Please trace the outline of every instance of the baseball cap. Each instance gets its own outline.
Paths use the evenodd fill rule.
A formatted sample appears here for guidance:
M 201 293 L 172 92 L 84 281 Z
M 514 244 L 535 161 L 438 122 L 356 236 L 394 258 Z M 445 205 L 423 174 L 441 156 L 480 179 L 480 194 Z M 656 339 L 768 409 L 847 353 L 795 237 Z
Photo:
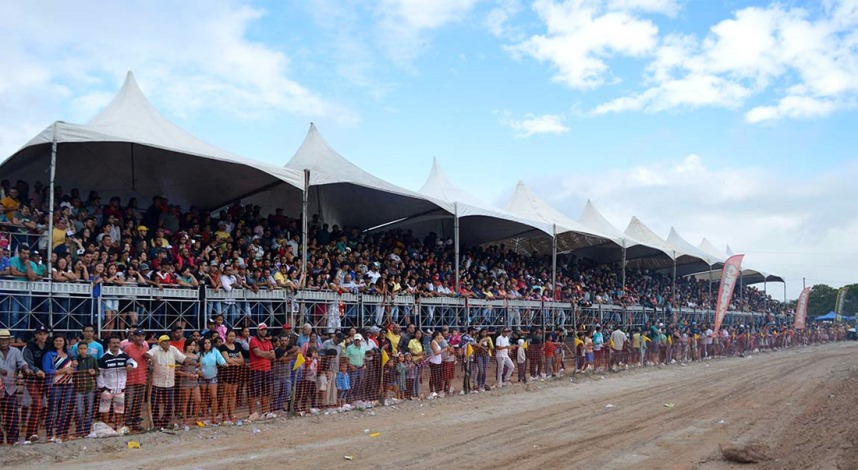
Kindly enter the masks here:
M 258 324 L 257 329 L 266 329 L 268 328 L 267 324 L 263 323 L 259 323 L 261 324 Z
M 359 333 L 355 335 L 354 338 L 355 341 L 359 341 L 357 340 L 363 341 L 363 336 Z
M 37 326 L 34 330 L 34 334 L 43 333 L 47 333 L 48 331 L 44 326 L 40 325 L 41 326 Z
M 134 330 L 133 334 L 134 336 L 138 336 L 145 335 L 145 330 L 141 329 L 137 328 L 139 329 Z
M 170 340 L 170 336 L 166 335 L 161 335 L 158 340 L 160 342 L 158 343 L 166 341 L 169 342 Z
M 137 227 L 138 232 L 141 231 L 147 231 L 149 230 L 148 227 L 144 226 L 145 225 L 141 225 Z
M 150 268 L 148 264 L 146 263 L 140 263 L 138 267 L 140 271 L 149 270 Z

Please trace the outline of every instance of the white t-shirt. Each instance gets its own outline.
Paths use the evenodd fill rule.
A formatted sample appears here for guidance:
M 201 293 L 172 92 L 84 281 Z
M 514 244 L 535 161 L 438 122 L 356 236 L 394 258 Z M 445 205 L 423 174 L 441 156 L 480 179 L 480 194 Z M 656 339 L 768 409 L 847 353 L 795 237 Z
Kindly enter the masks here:
M 158 344 L 144 354 L 153 359 L 153 385 L 162 388 L 172 388 L 175 384 L 175 371 L 177 363 L 180 364 L 185 361 L 186 356 L 173 346 L 166 351 L 162 349 Z
M 705 335 L 703 344 L 707 345 L 711 345 L 713 342 L 713 336 L 714 332 L 712 329 L 708 329 L 705 331 Z
M 623 331 L 619 330 L 615 330 L 611 335 L 611 339 L 613 342 L 613 349 L 619 351 L 623 349 L 625 343 L 628 339 L 627 335 Z
M 496 357 L 509 357 L 509 349 L 498 349 L 501 347 L 510 347 L 510 339 L 502 335 L 497 337 L 496 344 Z

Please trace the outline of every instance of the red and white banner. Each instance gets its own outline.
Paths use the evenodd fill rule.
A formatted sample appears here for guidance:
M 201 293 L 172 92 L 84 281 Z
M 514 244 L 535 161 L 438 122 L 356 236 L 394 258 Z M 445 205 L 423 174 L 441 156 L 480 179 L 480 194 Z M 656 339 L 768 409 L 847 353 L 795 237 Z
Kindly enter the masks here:
M 723 268 L 721 276 L 715 311 L 715 321 L 714 334 L 718 333 L 731 301 L 735 285 L 741 273 L 741 263 L 744 256 L 743 254 L 734 255 L 727 259 Z
M 807 308 L 810 293 L 811 289 L 806 287 L 801 293 L 797 301 L 795 317 L 794 329 L 805 329 Z

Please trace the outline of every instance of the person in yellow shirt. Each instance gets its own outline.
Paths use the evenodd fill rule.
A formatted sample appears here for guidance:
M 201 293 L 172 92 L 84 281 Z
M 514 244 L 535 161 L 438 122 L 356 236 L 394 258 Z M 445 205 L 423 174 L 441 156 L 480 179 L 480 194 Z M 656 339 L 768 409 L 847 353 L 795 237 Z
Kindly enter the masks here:
M 386 337 L 390 343 L 391 352 L 393 356 L 397 355 L 399 352 L 399 345 L 401 337 L 401 327 L 395 323 L 387 330 Z
M 7 195 L 0 201 L 0 205 L 8 220 L 12 220 L 14 214 L 18 211 L 21 204 L 19 197 L 19 191 L 15 188 L 10 188 Z

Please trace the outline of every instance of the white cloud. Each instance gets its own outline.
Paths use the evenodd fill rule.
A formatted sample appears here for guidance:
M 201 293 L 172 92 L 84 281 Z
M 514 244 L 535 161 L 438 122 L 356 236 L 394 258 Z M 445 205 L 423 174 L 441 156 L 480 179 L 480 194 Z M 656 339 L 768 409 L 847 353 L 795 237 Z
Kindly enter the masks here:
M 661 39 L 646 70 L 645 83 L 647 88 L 639 92 L 611 100 L 594 108 L 593 114 L 638 110 L 656 112 L 674 108 L 709 106 L 731 108 L 743 107 L 752 98 L 774 95 L 777 105 L 758 105 L 746 113 L 746 121 L 753 123 L 789 118 L 808 118 L 825 116 L 854 102 L 858 93 L 858 34 L 854 33 L 858 22 L 854 0 L 831 0 L 822 12 L 815 14 L 803 8 L 786 8 L 776 3 L 766 7 L 750 7 L 736 11 L 733 16 L 712 26 L 706 36 L 699 40 L 692 35 L 667 35 Z
M 753 108 L 746 113 L 745 118 L 747 122 L 754 124 L 786 118 L 801 118 L 825 116 L 837 109 L 838 105 L 832 101 L 824 100 L 806 96 L 788 96 L 781 99 L 776 106 L 762 106 Z
M 615 56 L 641 57 L 651 53 L 657 45 L 658 29 L 652 21 L 638 17 L 637 12 L 652 12 L 663 13 L 674 8 L 675 3 L 671 1 L 647 0 L 618 0 L 605 3 L 588 0 L 569 0 L 562 2 L 551 0 L 536 0 L 533 7 L 546 28 L 546 33 L 534 35 L 505 49 L 515 58 L 530 57 L 540 62 L 548 62 L 555 71 L 554 80 L 573 88 L 584 89 L 593 88 L 618 80 L 610 75 L 606 60 Z
M 428 33 L 451 23 L 462 21 L 471 11 L 478 0 L 382 0 L 377 7 L 377 14 L 379 18 L 380 38 L 390 58 L 404 66 L 408 67 L 413 59 L 417 56 L 428 40 Z
M 854 245 L 858 232 L 858 215 L 853 208 L 858 192 L 853 182 L 858 176 L 858 163 L 852 162 L 837 165 L 810 177 L 804 172 L 779 171 L 761 167 L 713 168 L 711 160 L 692 154 L 680 159 L 651 162 L 640 166 L 622 169 L 604 169 L 596 179 L 587 174 L 574 174 L 528 184 L 554 205 L 576 219 L 586 199 L 591 199 L 613 224 L 623 231 L 632 215 L 636 216 L 665 238 L 672 226 L 695 246 L 704 237 L 722 244 L 729 244 L 734 251 L 746 253 L 747 264 L 786 277 L 790 297 L 797 295 L 802 276 L 835 283 L 854 282 L 854 265 L 858 258 Z
M 499 120 L 501 124 L 515 130 L 515 136 L 519 138 L 526 138 L 540 134 L 563 134 L 571 131 L 563 122 L 562 116 L 550 114 L 536 115 L 530 113 L 525 115 L 523 119 L 515 119 L 506 114 Z
M 87 119 L 81 113 L 95 109 L 106 101 L 106 96 L 115 92 L 127 70 L 133 70 L 141 84 L 159 106 L 180 116 L 212 109 L 252 119 L 269 112 L 286 112 L 303 116 L 331 116 L 347 122 L 355 121 L 354 113 L 326 100 L 310 89 L 294 80 L 289 57 L 282 51 L 250 39 L 248 30 L 265 15 L 264 11 L 232 2 L 183 2 L 179 4 L 160 2 L 56 2 L 49 6 L 24 2 L 3 2 L 0 6 L 0 17 L 4 17 L 4 26 L 0 31 L 0 64 L 0 128 L 8 128 L 11 120 L 20 131 L 0 135 L 0 153 L 8 154 L 28 137 L 34 128 L 41 129 L 53 119 Z M 81 106 L 70 113 L 61 102 Z
M 496 37 L 503 37 L 509 34 L 513 27 L 509 22 L 513 17 L 520 12 L 522 8 L 520 0 L 497 0 L 496 5 L 488 13 L 485 20 L 485 24 L 488 30 Z

